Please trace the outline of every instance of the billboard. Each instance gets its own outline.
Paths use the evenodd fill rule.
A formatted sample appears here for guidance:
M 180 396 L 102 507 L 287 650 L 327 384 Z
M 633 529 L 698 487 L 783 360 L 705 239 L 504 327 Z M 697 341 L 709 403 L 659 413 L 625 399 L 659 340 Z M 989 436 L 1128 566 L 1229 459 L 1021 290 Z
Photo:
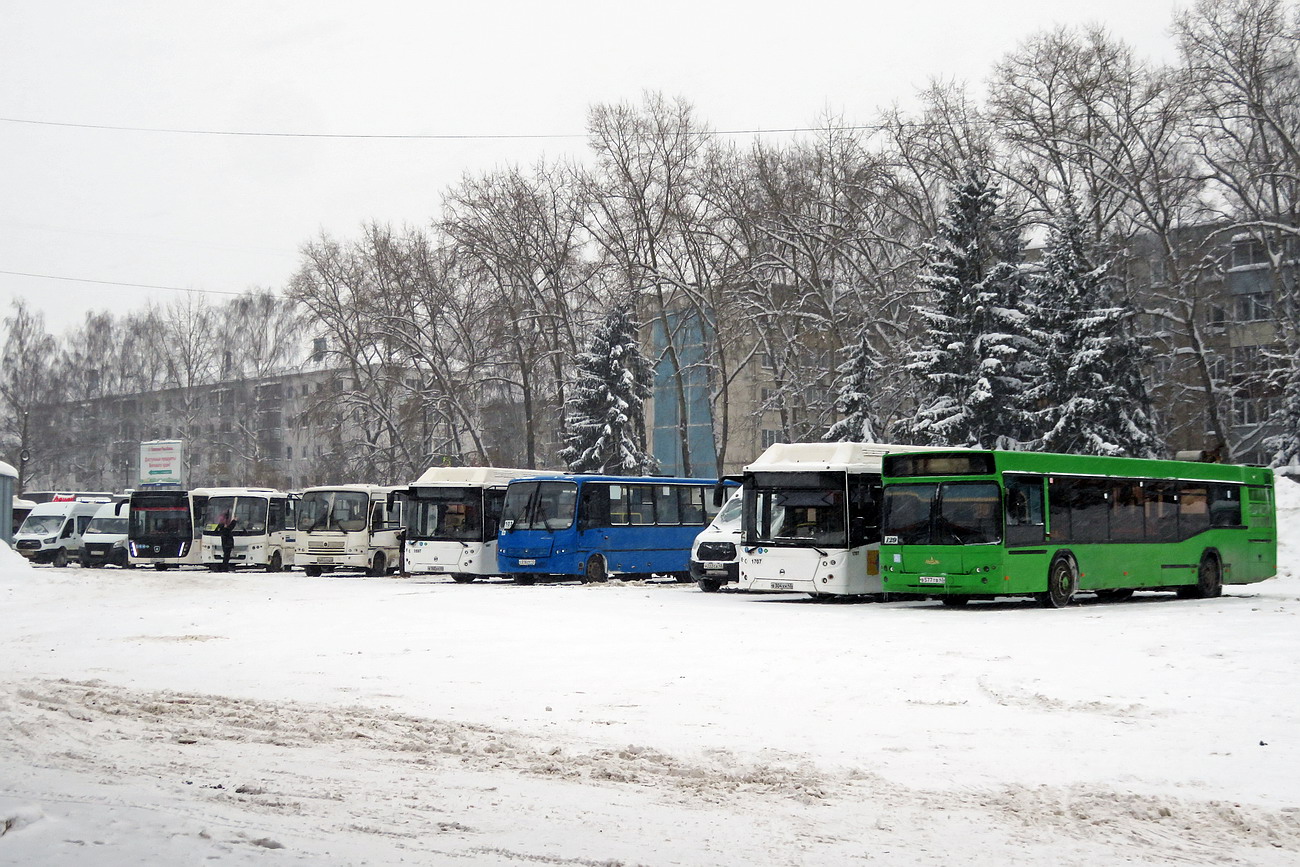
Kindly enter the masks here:
M 169 486 L 184 487 L 183 440 L 156 440 L 141 443 L 139 466 L 139 487 L 157 486 Z

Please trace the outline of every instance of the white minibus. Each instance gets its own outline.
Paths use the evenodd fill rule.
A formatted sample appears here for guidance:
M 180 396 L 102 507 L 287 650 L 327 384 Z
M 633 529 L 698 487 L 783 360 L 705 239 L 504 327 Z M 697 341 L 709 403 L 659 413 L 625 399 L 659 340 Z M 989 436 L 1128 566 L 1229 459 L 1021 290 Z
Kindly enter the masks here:
M 381 576 L 400 569 L 402 525 L 401 519 L 405 487 L 356 484 L 313 487 L 304 491 L 297 507 L 298 522 L 295 561 L 310 577 L 340 569 L 363 570 L 372 575 Z

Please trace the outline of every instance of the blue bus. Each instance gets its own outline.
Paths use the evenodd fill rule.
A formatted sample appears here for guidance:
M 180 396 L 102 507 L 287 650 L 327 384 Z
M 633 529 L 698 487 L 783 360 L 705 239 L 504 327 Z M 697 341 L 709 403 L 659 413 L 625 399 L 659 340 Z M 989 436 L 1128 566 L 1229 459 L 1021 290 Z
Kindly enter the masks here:
M 603 582 L 610 576 L 667 574 L 689 583 L 689 559 L 692 542 L 716 512 L 713 495 L 716 482 L 710 479 L 573 475 L 512 480 L 507 488 L 498 539 L 498 567 L 518 584 L 532 584 L 539 577 L 575 579 L 585 582 Z

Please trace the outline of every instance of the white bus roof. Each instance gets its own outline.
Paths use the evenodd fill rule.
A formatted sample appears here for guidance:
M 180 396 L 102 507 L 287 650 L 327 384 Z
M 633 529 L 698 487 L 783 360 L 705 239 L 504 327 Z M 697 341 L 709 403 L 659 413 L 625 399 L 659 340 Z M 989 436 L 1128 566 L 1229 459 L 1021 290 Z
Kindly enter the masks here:
M 339 484 L 335 485 L 325 485 L 315 486 L 304 489 L 303 493 L 338 491 L 348 491 L 365 493 L 370 495 L 381 494 L 404 490 L 405 486 L 388 486 L 368 484 Z
M 277 489 L 228 486 L 224 487 L 204 488 L 195 490 L 206 496 L 212 497 L 227 496 L 256 496 L 260 495 L 271 496 L 287 496 L 286 493 Z
M 747 472 L 798 472 L 864 470 L 879 472 L 885 455 L 891 453 L 927 451 L 961 451 L 957 448 L 859 442 L 818 442 L 814 443 L 775 443 L 743 470 Z
M 492 467 L 429 467 L 410 487 L 441 486 L 486 486 L 496 484 L 503 485 L 514 479 L 548 475 L 554 475 L 558 471 Z

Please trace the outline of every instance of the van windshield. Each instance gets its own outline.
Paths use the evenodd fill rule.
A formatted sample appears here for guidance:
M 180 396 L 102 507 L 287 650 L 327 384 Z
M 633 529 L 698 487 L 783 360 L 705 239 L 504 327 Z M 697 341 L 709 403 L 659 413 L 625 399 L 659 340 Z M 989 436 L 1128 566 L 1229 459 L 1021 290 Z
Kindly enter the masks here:
M 86 530 L 86 534 L 119 535 L 126 535 L 128 528 L 128 517 L 97 517 L 91 520 Z
M 24 521 L 19 530 L 19 534 L 44 536 L 58 533 L 64 520 L 64 516 L 58 515 L 29 515 Z

